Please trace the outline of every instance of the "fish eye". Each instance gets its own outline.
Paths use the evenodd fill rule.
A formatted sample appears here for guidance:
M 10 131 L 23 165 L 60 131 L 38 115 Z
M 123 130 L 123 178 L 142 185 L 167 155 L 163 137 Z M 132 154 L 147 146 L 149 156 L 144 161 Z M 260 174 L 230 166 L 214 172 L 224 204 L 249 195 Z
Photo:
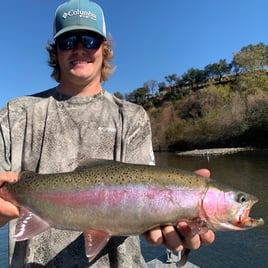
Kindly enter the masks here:
M 245 194 L 243 193 L 238 193 L 236 197 L 236 201 L 239 203 L 243 203 L 247 201 L 247 198 Z

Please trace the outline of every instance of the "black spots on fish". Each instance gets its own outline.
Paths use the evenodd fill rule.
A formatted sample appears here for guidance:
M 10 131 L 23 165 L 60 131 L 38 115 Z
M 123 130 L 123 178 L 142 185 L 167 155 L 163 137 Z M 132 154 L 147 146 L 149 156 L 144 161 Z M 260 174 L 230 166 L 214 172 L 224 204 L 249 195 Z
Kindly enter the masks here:
M 168 173 L 167 175 L 167 179 L 171 179 L 173 176 L 172 175 Z
M 237 193 L 236 197 L 236 201 L 239 203 L 243 203 L 248 201 L 247 195 L 245 193 L 241 192 Z
M 100 170 L 96 169 L 97 170 L 90 170 L 83 173 L 82 171 L 77 178 L 77 183 L 79 183 L 81 185 L 85 184 L 96 185 L 102 185 L 104 179 L 106 175 L 107 177 L 107 173 L 106 171 L 102 173 Z
M 174 181 L 174 183 L 179 185 L 181 186 L 197 188 L 206 186 L 207 182 L 204 178 L 192 172 L 186 172 L 182 170 L 177 172 L 173 175 L 173 174 L 168 176 L 167 178 L 170 179 L 171 182 Z
M 205 178 L 204 180 L 204 177 L 202 177 L 196 174 L 192 174 L 194 175 L 191 177 L 189 177 L 188 181 L 189 185 L 199 185 L 199 184 L 204 182 Z
M 135 175 L 132 173 L 129 167 L 124 165 L 124 163 L 121 163 L 117 162 L 119 163 L 109 165 L 106 167 L 107 173 L 106 178 L 106 182 L 110 182 L 111 184 L 115 184 L 120 185 L 124 184 L 128 182 L 132 179 L 133 179 Z
M 62 182 L 62 180 L 60 176 L 56 175 L 57 176 L 54 176 L 53 180 L 53 184 L 56 185 L 60 185 Z M 68 177 L 65 176 L 64 179 L 65 183 L 66 182 L 68 181 Z
M 191 184 L 195 184 L 194 183 L 192 180 L 188 180 L 189 187 L 193 185 Z
M 120 185 L 124 185 L 125 181 L 125 178 L 120 176 L 118 178 L 118 184 Z

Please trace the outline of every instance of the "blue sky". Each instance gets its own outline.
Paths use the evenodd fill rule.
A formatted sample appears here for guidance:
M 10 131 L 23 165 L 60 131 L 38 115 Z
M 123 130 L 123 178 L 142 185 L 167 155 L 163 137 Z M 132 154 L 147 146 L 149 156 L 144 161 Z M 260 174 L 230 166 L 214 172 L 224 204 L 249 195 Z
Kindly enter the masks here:
M 104 85 L 105 89 L 113 93 L 117 91 L 123 93 L 128 93 L 142 86 L 144 82 L 150 80 L 165 81 L 164 76 L 175 73 L 179 76 L 191 68 L 203 68 L 208 64 L 216 62 L 221 59 L 225 59 L 230 62 L 234 53 L 240 51 L 242 47 L 262 42 L 268 45 L 268 0 L 247 1 L 243 0 L 167 0 L 163 1 L 143 0 L 130 1 L 126 0 L 96 0 L 103 8 L 106 18 L 107 30 L 113 38 L 115 56 L 114 63 L 117 67 L 116 71 Z M 45 90 L 56 85 L 55 81 L 50 78 L 51 69 L 47 65 L 47 53 L 45 49 L 46 43 L 52 36 L 52 28 L 55 9 L 64 0 L 13 0 L 12 2 L 6 1 L 1 1 L 1 30 L 0 47 L 2 63 L 0 67 L 1 90 L 0 101 L 1 107 L 12 98 Z

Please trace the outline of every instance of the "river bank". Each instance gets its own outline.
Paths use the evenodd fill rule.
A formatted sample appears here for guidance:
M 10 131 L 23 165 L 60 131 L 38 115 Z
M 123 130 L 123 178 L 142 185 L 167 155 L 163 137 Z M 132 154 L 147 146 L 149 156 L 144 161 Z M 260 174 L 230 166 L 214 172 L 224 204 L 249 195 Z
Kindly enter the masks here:
M 186 156 L 202 156 L 219 155 L 232 154 L 245 151 L 251 151 L 255 149 L 251 147 L 235 147 L 233 148 L 220 148 L 202 149 L 198 149 L 189 151 L 177 152 L 176 153 L 177 155 Z

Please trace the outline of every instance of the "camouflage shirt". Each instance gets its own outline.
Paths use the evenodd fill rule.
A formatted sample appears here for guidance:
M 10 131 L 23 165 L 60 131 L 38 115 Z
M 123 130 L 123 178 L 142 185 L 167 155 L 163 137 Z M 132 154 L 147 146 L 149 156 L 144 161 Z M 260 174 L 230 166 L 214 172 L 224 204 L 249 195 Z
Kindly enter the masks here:
M 151 140 L 151 130 L 148 116 L 142 107 L 119 99 L 105 91 L 93 97 L 85 96 L 79 96 L 70 97 L 60 94 L 54 88 L 31 96 L 27 96 L 12 100 L 0 111 L 0 171 L 17 171 L 28 170 L 40 173 L 48 173 L 72 171 L 79 165 L 79 161 L 91 158 L 108 159 L 132 163 L 154 164 L 154 159 Z M 58 230 L 52 228 L 29 240 L 14 243 L 13 237 L 16 220 L 10 222 L 10 257 L 11 267 L 62 267 L 66 268 L 105 267 L 147 267 L 141 254 L 138 236 L 112 238 L 96 259 L 90 265 L 85 255 L 83 235 L 78 232 L 74 232 Z

